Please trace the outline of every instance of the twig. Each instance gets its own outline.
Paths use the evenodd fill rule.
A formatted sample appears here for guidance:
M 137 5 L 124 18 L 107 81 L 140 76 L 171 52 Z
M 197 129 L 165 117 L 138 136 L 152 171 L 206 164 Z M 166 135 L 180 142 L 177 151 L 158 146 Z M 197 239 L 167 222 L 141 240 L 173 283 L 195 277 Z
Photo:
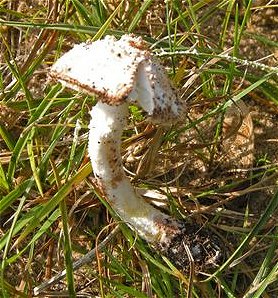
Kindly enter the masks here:
M 117 226 L 98 246 L 90 251 L 78 260 L 73 263 L 73 271 L 75 271 L 82 267 L 84 265 L 91 262 L 96 256 L 97 252 L 102 251 L 107 244 L 111 241 L 118 232 L 119 230 L 119 226 Z M 53 277 L 40 285 L 34 288 L 33 292 L 35 296 L 36 296 L 40 294 L 47 288 L 57 283 L 61 280 L 66 277 L 66 270 L 63 270 Z
M 238 58 L 230 56 L 226 53 L 216 54 L 211 53 L 211 54 L 207 53 L 203 53 L 199 52 L 194 48 L 194 49 L 183 50 L 173 51 L 175 52 L 164 51 L 164 50 L 157 54 L 158 57 L 169 56 L 184 55 L 195 56 L 205 58 L 217 58 L 221 59 L 244 66 L 249 67 L 251 67 L 263 70 L 263 71 L 272 72 L 278 75 L 278 67 L 272 67 L 262 63 L 256 61 L 252 61 Z

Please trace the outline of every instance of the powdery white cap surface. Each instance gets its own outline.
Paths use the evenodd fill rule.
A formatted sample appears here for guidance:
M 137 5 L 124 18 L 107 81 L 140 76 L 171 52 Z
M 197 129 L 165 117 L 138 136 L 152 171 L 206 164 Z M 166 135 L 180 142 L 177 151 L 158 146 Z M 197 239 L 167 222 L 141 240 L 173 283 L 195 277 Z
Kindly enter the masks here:
M 181 109 L 176 91 L 171 85 L 170 81 L 161 65 L 152 57 L 150 52 L 146 49 L 146 45 L 142 38 L 131 35 L 124 35 L 118 40 L 112 36 L 106 36 L 104 39 L 93 42 L 82 43 L 74 46 L 71 50 L 58 59 L 51 69 L 50 76 L 57 80 L 61 81 L 65 86 L 95 95 L 99 95 L 101 101 L 110 105 L 116 105 L 128 101 L 136 103 L 144 109 L 155 120 L 162 121 L 176 119 L 179 114 Z

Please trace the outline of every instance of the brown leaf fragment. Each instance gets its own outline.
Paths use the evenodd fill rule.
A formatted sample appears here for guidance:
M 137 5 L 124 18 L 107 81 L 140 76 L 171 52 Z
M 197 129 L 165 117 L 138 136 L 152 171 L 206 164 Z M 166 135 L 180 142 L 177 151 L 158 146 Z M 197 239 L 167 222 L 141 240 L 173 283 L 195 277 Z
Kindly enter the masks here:
M 240 102 L 235 103 L 227 109 L 224 118 L 223 122 L 222 135 L 222 145 L 224 160 L 229 163 L 231 167 L 238 169 L 246 169 L 251 168 L 253 164 L 254 154 L 254 134 L 252 118 L 249 107 L 242 101 L 238 101 Z

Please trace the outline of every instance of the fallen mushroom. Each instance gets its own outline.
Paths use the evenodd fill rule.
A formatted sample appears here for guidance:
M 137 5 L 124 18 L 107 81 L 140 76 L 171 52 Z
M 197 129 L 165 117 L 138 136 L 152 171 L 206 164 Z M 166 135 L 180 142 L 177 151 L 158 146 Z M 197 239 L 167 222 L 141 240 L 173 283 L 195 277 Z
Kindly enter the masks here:
M 81 43 L 62 56 L 53 66 L 51 72 L 51 77 L 76 90 L 81 90 L 93 95 L 98 95 L 99 101 L 92 109 L 89 130 L 89 152 L 94 174 L 97 179 L 99 187 L 107 200 L 120 217 L 124 221 L 142 237 L 171 261 L 178 268 L 186 272 L 190 270 L 189 259 L 193 258 L 195 271 L 199 272 L 210 267 L 214 267 L 222 261 L 223 255 L 223 248 L 218 237 L 208 230 L 201 227 L 195 223 L 184 222 L 174 219 L 148 204 L 136 192 L 124 172 L 121 155 L 121 137 L 128 118 L 128 103 L 138 104 L 148 115 L 153 122 L 167 124 L 173 123 L 181 114 L 182 110 L 176 91 L 171 85 L 169 80 L 162 67 L 151 55 L 142 39 L 133 35 L 124 35 L 119 41 L 115 37 L 107 36 L 102 40 L 89 43 Z

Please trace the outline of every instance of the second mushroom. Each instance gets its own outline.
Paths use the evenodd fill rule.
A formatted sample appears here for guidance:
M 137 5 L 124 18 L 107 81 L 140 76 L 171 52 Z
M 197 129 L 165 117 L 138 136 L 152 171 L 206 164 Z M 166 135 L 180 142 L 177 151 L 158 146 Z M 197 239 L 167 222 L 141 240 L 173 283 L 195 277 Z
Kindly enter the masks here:
M 62 82 L 65 86 L 97 96 L 99 101 L 92 109 L 89 130 L 89 155 L 92 163 L 93 171 L 103 195 L 122 220 L 126 223 L 157 250 L 165 256 L 179 269 L 185 272 L 189 271 L 189 259 L 193 259 L 195 271 L 200 272 L 208 268 L 214 267 L 222 261 L 223 253 L 221 242 L 217 236 L 208 230 L 194 223 L 177 220 L 153 207 L 137 194 L 124 171 L 121 155 L 121 136 L 127 123 L 129 103 L 136 104 L 143 109 L 154 123 L 173 123 L 181 114 L 182 110 L 176 90 L 172 86 L 163 68 L 153 57 L 142 39 L 133 35 L 125 35 L 119 40 L 112 36 L 107 36 L 102 40 L 77 45 L 58 60 L 51 69 L 51 77 Z

